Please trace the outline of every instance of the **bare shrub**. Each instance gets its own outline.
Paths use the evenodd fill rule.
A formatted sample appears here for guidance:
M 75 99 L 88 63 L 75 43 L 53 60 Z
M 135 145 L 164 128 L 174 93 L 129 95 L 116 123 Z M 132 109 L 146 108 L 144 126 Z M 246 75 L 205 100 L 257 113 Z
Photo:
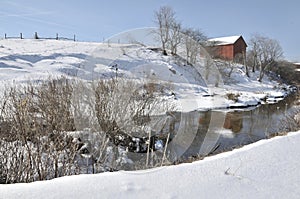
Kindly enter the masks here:
M 102 80 L 88 85 L 90 90 L 85 94 L 80 92 L 88 90 L 82 85 L 86 83 L 73 81 L 62 78 L 36 83 L 20 84 L 7 89 L 2 98 L 0 104 L 0 183 L 8 183 L 31 182 L 39 180 L 47 180 L 62 176 L 84 173 L 96 173 L 134 167 L 141 168 L 158 165 L 161 161 L 162 155 L 153 153 L 155 139 L 154 135 L 160 127 L 154 128 L 151 115 L 169 111 L 171 107 L 165 99 L 159 97 L 164 95 L 163 86 L 152 82 L 143 82 L 120 79 Z M 135 153 L 148 151 L 147 162 L 144 155 L 134 164 L 127 156 L 127 151 L 129 147 Z M 74 119 L 81 112 L 85 119 L 89 114 L 96 118 L 98 125 L 96 125 L 93 118 L 75 126 Z M 75 93 L 89 99 L 84 104 L 82 100 L 74 100 L 75 83 L 79 87 L 79 93 Z M 94 113 L 89 112 L 94 109 Z
M 156 96 L 155 92 L 159 93 L 159 88 L 154 85 L 153 83 L 141 84 L 132 80 L 117 79 L 112 79 L 110 80 L 101 80 L 96 83 L 95 92 L 96 99 L 95 108 L 99 125 L 104 132 L 113 134 L 122 131 L 131 134 L 138 133 L 138 136 L 148 136 L 148 133 L 145 127 L 147 126 L 151 114 L 168 111 L 172 107 L 163 102 L 165 101 Z
M 157 84 L 149 82 L 146 83 L 133 80 L 127 80 L 118 78 L 120 79 L 101 80 L 97 82 L 94 88 L 95 92 L 95 104 L 96 116 L 101 129 L 109 138 L 115 146 L 111 149 L 114 150 L 114 154 L 127 155 L 119 152 L 121 146 L 122 147 L 130 152 L 139 153 L 148 153 L 147 157 L 154 157 L 154 152 L 153 154 L 156 133 L 159 131 L 157 125 L 152 117 L 154 115 L 164 113 L 173 109 L 172 105 L 168 104 L 167 100 L 160 98 L 162 88 Z M 150 162 L 148 158 L 141 164 L 136 161 L 133 167 L 142 168 Z M 116 161 L 121 157 L 115 157 Z
M 233 101 L 236 102 L 237 102 L 240 95 L 240 94 L 231 93 L 227 93 L 226 95 L 228 99 Z
M 279 61 L 274 63 L 274 67 L 270 69 L 274 72 L 284 81 L 289 84 L 294 84 L 296 85 L 300 83 L 299 74 L 300 73 L 295 72 L 296 68 L 296 66 L 292 63 L 285 61 Z
M 290 112 L 286 113 L 285 117 L 281 120 L 279 121 L 280 123 L 280 128 L 279 128 L 281 132 L 289 132 L 296 131 L 300 129 L 300 123 L 299 119 L 300 115 L 300 108 L 299 106 L 295 106 Z
M 0 152 L 1 160 L 0 171 L 1 181 L 5 183 L 26 182 L 41 180 L 51 179 L 56 177 L 78 173 L 76 170 L 76 164 L 77 144 L 72 142 L 72 137 L 62 133 L 64 131 L 73 130 L 72 115 L 70 111 L 72 87 L 66 79 L 52 80 L 44 82 L 38 85 L 28 84 L 23 86 L 17 85 L 11 88 L 5 93 L 1 113 L 1 134 L 0 139 L 1 145 Z
M 44 121 L 51 131 L 55 130 L 60 131 L 70 131 L 75 130 L 74 120 L 71 111 L 71 100 L 73 88 L 69 80 L 63 78 L 61 79 L 48 81 L 38 88 L 36 95 L 38 99 L 37 106 L 36 106 L 45 121 Z
M 0 165 L 1 169 L 0 176 L 2 176 L 2 183 L 9 183 L 32 182 L 38 180 L 47 180 L 62 176 L 76 174 L 78 173 L 76 169 L 75 159 L 76 151 L 76 145 L 73 144 L 68 136 L 55 133 L 52 137 L 42 136 L 44 137 L 38 136 L 35 138 L 36 142 L 35 143 L 28 141 L 18 141 L 8 142 L 1 139 L 1 147 L 0 152 L 2 165 Z

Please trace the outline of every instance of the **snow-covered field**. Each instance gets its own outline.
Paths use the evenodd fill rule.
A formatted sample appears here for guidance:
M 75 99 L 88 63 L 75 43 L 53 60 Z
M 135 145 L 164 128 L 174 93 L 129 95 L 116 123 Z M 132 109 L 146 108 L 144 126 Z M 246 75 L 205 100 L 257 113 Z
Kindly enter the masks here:
M 262 140 L 239 149 L 214 156 L 208 157 L 203 160 L 191 163 L 165 167 L 155 169 L 132 172 L 121 171 L 117 172 L 91 175 L 85 175 L 65 177 L 48 181 L 38 182 L 27 184 L 0 185 L 0 198 L 26 198 L 30 199 L 39 198 L 299 198 L 300 192 L 300 156 L 299 152 L 300 148 L 300 131 L 282 137 L 278 137 L 267 140 Z

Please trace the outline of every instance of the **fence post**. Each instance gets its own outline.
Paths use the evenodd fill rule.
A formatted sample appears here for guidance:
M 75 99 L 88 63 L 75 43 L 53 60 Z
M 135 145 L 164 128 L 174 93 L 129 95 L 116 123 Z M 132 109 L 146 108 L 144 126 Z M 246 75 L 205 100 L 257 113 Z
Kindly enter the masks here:
M 74 41 L 76 41 L 76 35 L 74 33 Z
M 58 33 L 56 33 L 56 40 L 58 40 Z
M 23 39 L 23 36 L 21 32 L 20 35 L 20 39 Z
M 7 39 L 7 34 L 5 32 L 5 39 Z

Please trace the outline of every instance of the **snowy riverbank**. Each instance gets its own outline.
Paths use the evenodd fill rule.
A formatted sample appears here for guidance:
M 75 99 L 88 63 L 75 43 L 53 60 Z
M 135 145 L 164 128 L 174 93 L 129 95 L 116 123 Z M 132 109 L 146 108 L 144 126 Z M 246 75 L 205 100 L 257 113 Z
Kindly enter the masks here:
M 265 198 L 269 197 L 276 198 L 297 198 L 300 194 L 300 173 L 298 170 L 300 166 L 300 131 L 294 132 L 282 137 L 277 137 L 267 140 L 262 140 L 235 150 L 210 157 L 208 157 L 203 160 L 191 163 L 148 170 L 132 172 L 121 171 L 117 172 L 92 175 L 85 175 L 65 177 L 48 181 L 30 183 L 26 184 L 0 185 L 0 198 L 26 198 L 30 199 L 39 198 L 182 198 L 186 197 L 191 198 Z

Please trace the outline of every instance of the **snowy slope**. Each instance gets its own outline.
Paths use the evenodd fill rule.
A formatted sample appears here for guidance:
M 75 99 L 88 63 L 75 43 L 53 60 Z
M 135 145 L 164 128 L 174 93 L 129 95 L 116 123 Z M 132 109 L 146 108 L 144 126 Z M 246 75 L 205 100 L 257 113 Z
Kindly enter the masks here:
M 48 181 L 26 184 L 0 185 L 0 198 L 26 198 L 30 199 L 39 198 L 185 198 L 283 198 L 299 198 L 300 192 L 300 156 L 299 152 L 300 148 L 300 131 L 282 137 L 278 137 L 267 140 L 263 140 L 233 151 L 206 158 L 203 160 L 191 163 L 148 170 L 132 172 L 127 172 L 123 171 L 111 173 L 106 173 L 94 175 L 85 175 L 65 177 Z
M 77 65 L 82 62 L 86 55 L 85 52 L 89 51 L 94 46 L 89 44 L 88 45 L 83 43 L 78 46 L 78 44 L 74 42 L 75 43 L 60 41 L 51 41 L 29 40 L 0 40 L 0 68 L 1 80 L 22 79 L 40 78 L 51 75 L 57 75 L 62 73 L 58 72 L 64 68 L 71 69 Z
M 68 76 L 72 78 L 76 77 L 89 80 L 99 78 L 105 78 L 114 76 L 136 78 L 145 81 L 154 81 L 159 84 L 165 85 L 169 87 L 169 94 L 174 93 L 176 99 L 170 99 L 173 103 L 177 104 L 178 110 L 185 111 L 191 111 L 197 109 L 225 108 L 241 104 L 242 106 L 255 105 L 267 96 L 284 96 L 285 94 L 279 87 L 278 83 L 271 81 L 266 78 L 261 83 L 256 81 L 257 74 L 251 74 L 251 78 L 246 77 L 242 70 L 238 68 L 234 71 L 231 77 L 235 83 L 226 85 L 216 89 L 207 89 L 202 77 L 198 70 L 190 66 L 186 66 L 182 64 L 179 66 L 175 59 L 170 56 L 162 56 L 161 53 L 149 49 L 135 44 L 121 44 L 95 43 L 64 41 L 48 40 L 32 40 L 0 40 L 0 89 L 4 89 L 3 86 L 12 82 L 21 82 L 31 80 L 35 80 L 46 79 L 50 77 Z M 240 97 L 237 103 L 226 99 L 226 93 L 238 93 Z

